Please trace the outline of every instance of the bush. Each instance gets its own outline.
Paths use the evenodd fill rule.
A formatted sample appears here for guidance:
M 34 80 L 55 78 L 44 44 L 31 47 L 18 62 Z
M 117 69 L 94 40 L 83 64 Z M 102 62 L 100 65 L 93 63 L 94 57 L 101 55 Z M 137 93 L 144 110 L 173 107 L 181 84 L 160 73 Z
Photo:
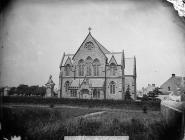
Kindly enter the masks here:
M 53 108 L 54 106 L 54 104 L 50 104 L 50 108 Z
M 64 105 L 86 106 L 91 108 L 92 107 L 105 107 L 125 109 L 134 109 L 141 110 L 143 107 L 143 105 L 147 105 L 147 109 L 150 110 L 160 110 L 160 101 L 140 101 L 142 102 L 119 100 L 101 100 L 83 99 L 77 99 L 59 98 L 51 98 L 33 97 L 15 96 L 11 96 L 7 97 L 0 97 L 1 98 L 2 98 L 3 103 L 16 103 L 21 104 L 19 103 L 28 104 L 43 104 L 47 105 L 54 104 L 61 104 L 59 105 L 66 104 Z
M 147 113 L 147 106 L 144 105 L 143 108 L 143 113 Z

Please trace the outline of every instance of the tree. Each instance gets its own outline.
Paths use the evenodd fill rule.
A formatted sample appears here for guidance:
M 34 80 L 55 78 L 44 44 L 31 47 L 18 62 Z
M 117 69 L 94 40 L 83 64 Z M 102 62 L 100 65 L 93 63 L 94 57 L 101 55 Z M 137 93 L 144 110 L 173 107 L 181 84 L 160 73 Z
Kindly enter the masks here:
M 30 95 L 37 96 L 42 96 L 43 97 L 44 96 L 46 92 L 46 88 L 44 86 L 40 87 L 37 85 L 32 85 L 34 86 L 30 86 L 29 89 Z
M 38 95 L 44 97 L 46 92 L 46 88 L 43 86 L 41 87 L 39 87 L 38 90 Z
M 38 94 L 38 90 L 39 86 L 34 85 L 29 87 L 30 95 L 35 96 L 39 95 Z
M 149 92 L 148 95 L 149 98 L 153 98 L 151 99 L 154 100 L 156 99 L 156 96 L 157 98 L 160 93 L 161 95 L 161 90 L 160 92 L 158 87 L 157 86 L 154 90 Z
M 29 89 L 28 85 L 20 84 L 17 88 L 17 94 L 19 95 L 26 96 L 28 94 L 29 90 Z
M 130 89 L 129 85 L 128 85 L 125 96 L 125 100 L 131 100 Z
M 15 87 L 11 87 L 9 93 L 9 95 L 16 95 L 17 93 L 17 88 Z
M 148 101 L 149 99 L 149 98 L 145 93 L 142 98 L 142 101 Z

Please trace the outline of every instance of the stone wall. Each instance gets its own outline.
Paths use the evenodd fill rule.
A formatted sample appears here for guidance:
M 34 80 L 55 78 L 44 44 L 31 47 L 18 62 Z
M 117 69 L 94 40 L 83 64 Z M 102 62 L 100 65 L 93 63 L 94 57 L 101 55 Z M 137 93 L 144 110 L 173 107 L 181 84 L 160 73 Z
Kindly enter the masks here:
M 172 128 L 176 128 L 176 132 L 179 136 L 179 140 L 182 140 L 184 136 L 184 127 L 185 123 L 184 122 L 185 119 L 184 112 L 185 114 L 184 109 L 178 109 L 180 108 L 175 105 L 175 107 L 173 103 L 174 103 L 176 102 L 165 101 L 161 102 L 161 112 L 168 126 L 168 127 Z

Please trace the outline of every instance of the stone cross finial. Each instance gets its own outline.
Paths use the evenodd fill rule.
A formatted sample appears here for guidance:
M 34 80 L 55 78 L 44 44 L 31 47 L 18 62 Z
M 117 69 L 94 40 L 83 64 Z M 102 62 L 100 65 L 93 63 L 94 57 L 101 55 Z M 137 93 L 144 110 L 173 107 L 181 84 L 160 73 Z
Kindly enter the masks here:
M 92 29 L 92 28 L 90 26 L 88 29 L 90 33 Z

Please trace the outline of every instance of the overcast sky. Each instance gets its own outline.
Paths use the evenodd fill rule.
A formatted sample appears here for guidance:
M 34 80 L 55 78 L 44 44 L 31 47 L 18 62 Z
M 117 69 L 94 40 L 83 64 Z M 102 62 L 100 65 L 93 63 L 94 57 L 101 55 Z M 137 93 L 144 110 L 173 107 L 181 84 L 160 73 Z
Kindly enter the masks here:
M 159 86 L 174 73 L 179 76 L 185 76 L 185 24 L 172 7 L 155 0 L 142 0 L 106 1 L 82 1 L 80 2 L 55 0 L 54 2 L 40 0 L 39 2 L 32 0 L 26 1 L 14 1 L 1 19 L 1 39 L 0 44 L 1 48 L 1 62 L 0 67 L 1 73 L 0 78 L 1 86 L 16 86 L 20 84 L 37 85 L 44 85 L 47 81 L 50 74 L 53 75 L 53 79 L 56 84 L 56 88 L 58 88 L 59 72 L 59 65 L 64 51 L 67 53 L 75 53 L 87 35 L 89 26 L 92 27 L 92 35 L 104 46 L 111 51 L 118 52 L 124 49 L 126 57 L 132 56 L 136 55 L 137 67 L 137 83 L 138 89 L 150 83 L 154 83 Z

